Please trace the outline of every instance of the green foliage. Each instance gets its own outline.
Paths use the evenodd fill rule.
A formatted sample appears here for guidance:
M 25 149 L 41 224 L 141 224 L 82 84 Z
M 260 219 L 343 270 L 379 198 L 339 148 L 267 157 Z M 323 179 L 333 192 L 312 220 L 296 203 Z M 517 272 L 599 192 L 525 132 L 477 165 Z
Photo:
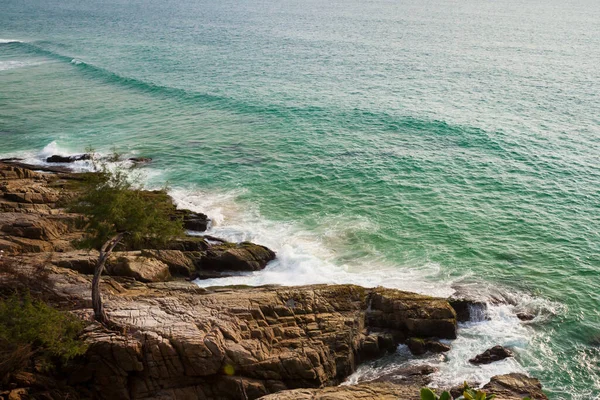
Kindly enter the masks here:
M 0 340 L 9 346 L 16 349 L 31 346 L 33 351 L 52 357 L 60 357 L 64 362 L 85 352 L 87 346 L 77 338 L 84 326 L 83 322 L 70 314 L 56 310 L 43 302 L 32 299 L 30 293 L 23 295 L 14 294 L 6 299 L 0 300 Z
M 493 394 L 491 395 L 487 395 L 484 391 L 478 390 L 477 391 L 469 387 L 469 386 L 465 381 L 464 383 L 463 392 L 463 396 L 465 400 L 491 400 L 497 397 Z
M 477 391 L 469 387 L 469 386 L 465 381 L 463 388 L 463 395 L 456 400 L 462 399 L 467 400 L 493 400 L 496 396 L 492 394 L 488 396 L 484 391 L 478 390 Z M 421 388 L 420 394 L 421 400 L 453 400 L 453 399 L 449 392 L 445 391 L 438 397 L 435 392 L 429 388 Z M 522 400 L 531 400 L 526 398 Z
M 107 240 L 119 233 L 127 232 L 122 241 L 127 247 L 138 247 L 142 244 L 160 244 L 165 242 L 169 239 L 183 234 L 182 222 L 172 217 L 175 208 L 165 190 L 151 192 L 143 190 L 139 177 L 131 169 L 120 166 L 110 166 L 105 162 L 98 162 L 96 166 L 97 173 L 85 175 L 82 185 L 81 195 L 76 198 L 69 207 L 71 211 L 81 213 L 87 217 L 87 228 L 89 235 L 83 245 L 99 249 Z M 118 155 L 114 154 L 111 160 L 118 159 Z
M 421 400 L 452 400 L 452 396 L 446 391 L 445 391 L 439 396 L 432 390 L 429 388 L 422 388 L 420 392 L 420 394 Z

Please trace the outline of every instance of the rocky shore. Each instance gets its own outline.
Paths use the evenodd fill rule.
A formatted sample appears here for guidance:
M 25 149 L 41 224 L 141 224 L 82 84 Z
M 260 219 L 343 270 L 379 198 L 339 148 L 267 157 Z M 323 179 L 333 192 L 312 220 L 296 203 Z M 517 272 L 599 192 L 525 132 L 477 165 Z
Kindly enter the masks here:
M 0 397 L 10 399 L 42 398 L 157 399 L 416 399 L 434 369 L 402 371 L 374 382 L 338 386 L 362 363 L 394 351 L 398 345 L 406 343 L 416 353 L 448 351 L 448 346 L 438 340 L 457 338 L 457 320 L 468 319 L 468 302 L 443 299 L 383 288 L 368 289 L 352 285 L 318 285 L 295 287 L 219 287 L 201 289 L 189 280 L 227 276 L 229 274 L 263 269 L 277 255 L 269 249 L 254 243 L 231 243 L 209 236 L 190 236 L 172 241 L 163 247 L 137 250 L 118 249 L 111 258 L 102 285 L 106 311 L 116 328 L 110 330 L 94 322 L 91 307 L 90 284 L 97 252 L 75 248 L 74 243 L 83 237 L 82 216 L 66 212 L 61 206 L 76 193 L 79 176 L 61 168 L 40 168 L 7 161 L 0 163 L 0 247 L 3 263 L 11 262 L 22 273 L 34 276 L 43 270 L 47 283 L 43 288 L 45 298 L 55 306 L 68 311 L 89 322 L 82 336 L 89 349 L 72 364 L 61 367 L 50 375 L 33 367 L 12 375 L 0 390 Z M 537 380 L 520 374 L 495 376 L 485 387 L 486 392 L 497 394 L 499 399 L 546 399 Z M 188 230 L 205 231 L 211 222 L 206 215 L 185 210 L 173 211 L 181 217 Z M 0 284 L 7 290 L 12 279 L 10 272 L 1 271 Z

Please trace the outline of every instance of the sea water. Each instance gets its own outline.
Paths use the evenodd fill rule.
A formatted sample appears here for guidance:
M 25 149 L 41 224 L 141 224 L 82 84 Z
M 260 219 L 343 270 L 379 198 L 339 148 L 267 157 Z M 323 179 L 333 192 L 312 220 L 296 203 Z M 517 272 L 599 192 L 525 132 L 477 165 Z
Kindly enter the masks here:
M 552 399 L 589 399 L 600 394 L 600 158 L 600 2 L 588 0 L 427 0 L 303 0 L 160 0 L 131 1 L 53 0 L 0 0 L 0 156 L 20 156 L 31 162 L 42 162 L 48 155 L 80 153 L 89 145 L 103 153 L 115 147 L 125 154 L 154 158 L 144 171 L 148 187 L 162 187 L 166 182 L 179 206 L 207 213 L 214 222 L 210 233 L 231 240 L 250 240 L 272 247 L 279 255 L 265 270 L 220 280 L 199 281 L 198 285 L 347 283 L 391 287 L 442 296 L 465 294 L 489 302 L 489 319 L 463 323 L 448 355 L 408 361 L 401 347 L 389 364 L 364 366 L 349 380 L 367 379 L 399 363 L 429 362 L 439 367 L 432 385 L 443 386 L 468 380 L 484 383 L 495 374 L 519 371 L 539 377 Z M 496 344 L 512 347 L 517 357 L 485 366 L 472 366 L 466 360 Z M 520 311 L 536 316 L 526 324 L 516 317 Z

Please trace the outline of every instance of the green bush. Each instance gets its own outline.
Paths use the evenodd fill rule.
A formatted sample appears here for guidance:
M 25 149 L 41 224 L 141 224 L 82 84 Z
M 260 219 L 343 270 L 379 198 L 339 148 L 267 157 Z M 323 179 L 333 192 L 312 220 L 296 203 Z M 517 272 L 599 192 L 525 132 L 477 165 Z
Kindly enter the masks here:
M 66 361 L 85 352 L 87 346 L 78 337 L 84 327 L 84 322 L 67 313 L 55 309 L 40 301 L 32 299 L 30 293 L 23 295 L 14 294 L 8 298 L 0 300 L 0 340 L 9 348 L 16 349 L 30 347 L 33 354 L 41 354 L 48 357 L 56 357 Z
M 463 395 L 456 400 L 491 400 L 495 398 L 495 395 L 488 395 L 483 391 L 479 390 L 475 390 L 469 387 L 469 386 L 465 381 L 463 388 Z M 444 391 L 439 397 L 435 392 L 429 388 L 422 388 L 420 392 L 420 396 L 421 400 L 454 400 L 448 391 Z M 525 400 L 530 400 L 526 398 Z

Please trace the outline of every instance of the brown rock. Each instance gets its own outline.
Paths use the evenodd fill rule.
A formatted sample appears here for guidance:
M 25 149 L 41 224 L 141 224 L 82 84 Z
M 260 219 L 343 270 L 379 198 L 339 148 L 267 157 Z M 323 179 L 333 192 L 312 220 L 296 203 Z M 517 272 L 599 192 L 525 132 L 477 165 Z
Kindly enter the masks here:
M 110 275 L 117 276 L 131 277 L 143 282 L 159 282 L 168 280 L 171 278 L 168 265 L 163 262 L 153 258 L 142 256 L 140 252 L 115 252 L 108 261 L 107 266 L 107 271 Z
M 463 298 L 450 298 L 449 302 L 456 312 L 458 322 L 478 321 L 486 319 L 487 305 L 485 302 L 481 301 Z
M 320 389 L 300 389 L 283 391 L 265 396 L 260 398 L 262 400 L 347 400 L 351 399 L 368 400 L 420 400 L 420 386 L 400 385 L 389 383 L 367 383 L 363 384 L 343 386 L 331 387 Z
M 509 357 L 513 357 L 513 353 L 509 350 L 503 347 L 498 345 L 491 348 L 471 359 L 468 361 L 474 364 L 488 364 L 493 362 L 502 360 Z
M 90 331 L 86 337 L 90 347 L 81 368 L 73 375 L 72 384 L 87 387 L 99 398 L 155 398 L 159 396 L 195 396 L 201 394 L 207 398 L 238 398 L 244 391 L 250 400 L 279 390 L 338 384 L 354 371 L 365 346 L 375 352 L 395 347 L 407 328 L 401 323 L 404 316 L 416 319 L 416 310 L 422 308 L 424 312 L 418 319 L 430 318 L 444 325 L 451 308 L 444 300 L 386 289 L 366 289 L 350 285 L 322 285 L 287 288 L 220 288 L 210 292 L 183 281 L 147 284 L 104 277 L 103 289 L 105 308 L 111 321 L 128 332 L 126 336 L 100 329 Z M 89 277 L 64 275 L 58 271 L 50 277 L 55 280 L 56 294 L 82 305 L 89 299 Z M 396 321 L 399 330 L 371 326 L 369 321 L 380 322 L 367 316 L 374 311 L 383 319 Z M 390 303 L 399 307 L 384 308 L 379 306 Z M 375 295 L 380 299 L 376 302 L 370 301 Z
M 496 394 L 498 400 L 520 400 L 525 397 L 529 397 L 533 400 L 546 400 L 549 398 L 543 393 L 541 383 L 537 379 L 529 377 L 523 374 L 517 373 L 510 373 L 512 374 L 500 375 L 492 377 L 490 382 L 483 387 L 483 390 L 491 394 Z
M 171 275 L 176 276 L 192 277 L 195 273 L 195 266 L 193 260 L 200 257 L 200 253 L 196 252 L 185 252 L 178 250 L 142 250 L 141 255 L 154 258 L 168 265 Z
M 268 262 L 275 258 L 275 253 L 269 249 L 263 246 L 248 242 L 244 242 L 238 244 L 232 243 L 220 244 L 211 246 L 202 257 L 198 265 L 198 272 L 201 278 L 203 271 L 256 271 L 264 268 Z
M 450 346 L 444 344 L 438 341 L 411 337 L 407 340 L 406 344 L 413 355 L 421 355 L 427 352 L 439 353 L 446 352 L 450 350 Z

